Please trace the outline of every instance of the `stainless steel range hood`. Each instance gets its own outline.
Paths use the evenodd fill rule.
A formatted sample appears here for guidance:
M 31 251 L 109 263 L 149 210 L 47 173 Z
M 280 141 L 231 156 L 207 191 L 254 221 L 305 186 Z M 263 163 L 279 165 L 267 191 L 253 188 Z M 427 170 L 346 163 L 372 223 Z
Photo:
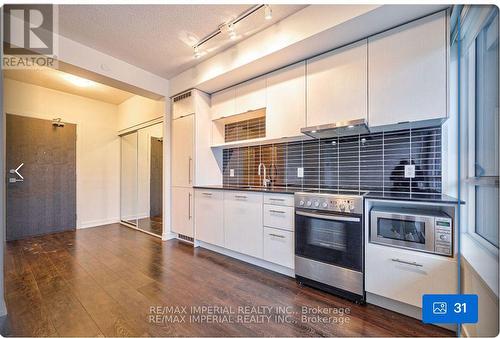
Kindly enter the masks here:
M 314 138 L 329 138 L 334 137 L 355 135 L 362 134 L 366 134 L 370 132 L 367 123 L 366 119 L 356 119 L 358 120 L 345 121 L 311 127 L 301 128 L 302 133 Z

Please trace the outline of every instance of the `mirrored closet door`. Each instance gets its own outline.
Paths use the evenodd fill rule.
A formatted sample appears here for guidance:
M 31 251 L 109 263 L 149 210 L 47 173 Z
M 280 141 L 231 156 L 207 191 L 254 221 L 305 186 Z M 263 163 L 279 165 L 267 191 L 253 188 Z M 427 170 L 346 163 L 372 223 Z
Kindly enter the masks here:
M 159 123 L 133 132 L 122 136 L 121 139 L 121 220 L 128 225 L 133 226 L 152 234 L 162 236 L 163 196 L 163 124 Z

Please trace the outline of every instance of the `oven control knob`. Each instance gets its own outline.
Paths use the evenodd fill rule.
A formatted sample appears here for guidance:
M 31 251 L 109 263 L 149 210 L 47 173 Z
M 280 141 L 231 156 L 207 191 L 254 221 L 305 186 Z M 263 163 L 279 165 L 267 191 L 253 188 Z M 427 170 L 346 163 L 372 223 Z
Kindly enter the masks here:
M 317 201 L 315 201 L 314 205 L 315 207 L 319 207 L 320 203 Z
M 354 204 L 350 204 L 349 206 L 350 210 L 353 210 L 354 208 Z
M 327 202 L 323 202 L 322 205 L 323 208 L 327 208 L 328 207 L 328 203 Z
M 300 206 L 303 206 L 305 204 L 304 200 L 300 200 L 299 203 Z
M 312 204 L 312 202 L 311 201 L 307 201 L 306 204 L 309 208 Z

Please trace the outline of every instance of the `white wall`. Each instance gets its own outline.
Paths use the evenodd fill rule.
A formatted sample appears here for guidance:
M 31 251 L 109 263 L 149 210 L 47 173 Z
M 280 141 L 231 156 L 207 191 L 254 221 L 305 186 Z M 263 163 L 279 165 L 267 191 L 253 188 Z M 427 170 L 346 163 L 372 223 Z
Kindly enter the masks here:
M 153 100 L 141 96 L 135 95 L 118 105 L 118 121 L 117 130 L 121 131 L 132 128 L 137 127 L 143 123 L 165 116 L 165 104 L 164 100 Z
M 19 115 L 45 119 L 62 118 L 63 121 L 77 124 L 77 227 L 81 228 L 115 222 L 119 221 L 119 200 L 120 144 L 116 129 L 118 121 L 118 106 L 21 82 L 8 79 L 4 79 L 4 112 Z

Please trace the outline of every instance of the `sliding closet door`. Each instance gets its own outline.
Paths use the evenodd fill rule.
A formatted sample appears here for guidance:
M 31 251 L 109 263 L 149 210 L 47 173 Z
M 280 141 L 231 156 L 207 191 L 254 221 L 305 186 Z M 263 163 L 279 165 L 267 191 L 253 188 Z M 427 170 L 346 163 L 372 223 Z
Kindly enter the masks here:
M 121 137 L 121 220 L 131 225 L 137 226 L 140 217 L 139 213 L 138 198 L 138 132 L 133 132 L 133 133 L 125 135 Z
M 138 196 L 139 218 L 138 225 L 140 229 L 158 235 L 162 236 L 163 196 L 163 124 L 160 123 L 138 130 Z

